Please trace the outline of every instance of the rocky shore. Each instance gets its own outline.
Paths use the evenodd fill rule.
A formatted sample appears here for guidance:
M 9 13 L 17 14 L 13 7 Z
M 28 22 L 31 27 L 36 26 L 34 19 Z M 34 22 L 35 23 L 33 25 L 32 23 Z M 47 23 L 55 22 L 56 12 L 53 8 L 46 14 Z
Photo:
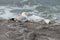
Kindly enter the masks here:
M 0 20 L 0 40 L 60 40 L 60 25 L 48 24 L 47 24 L 40 22 L 39 23 L 35 22 L 18 22 L 10 20 L 8 20 L 2 19 L 4 20 Z

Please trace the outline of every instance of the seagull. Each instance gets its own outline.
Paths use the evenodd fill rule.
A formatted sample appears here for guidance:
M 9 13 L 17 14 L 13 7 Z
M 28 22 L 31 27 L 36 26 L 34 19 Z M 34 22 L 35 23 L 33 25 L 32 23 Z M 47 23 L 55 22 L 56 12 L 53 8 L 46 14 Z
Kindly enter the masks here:
M 23 13 L 17 16 L 16 19 L 17 20 L 23 22 L 27 21 L 28 19 L 27 14 L 26 16 L 26 12 L 23 12 Z

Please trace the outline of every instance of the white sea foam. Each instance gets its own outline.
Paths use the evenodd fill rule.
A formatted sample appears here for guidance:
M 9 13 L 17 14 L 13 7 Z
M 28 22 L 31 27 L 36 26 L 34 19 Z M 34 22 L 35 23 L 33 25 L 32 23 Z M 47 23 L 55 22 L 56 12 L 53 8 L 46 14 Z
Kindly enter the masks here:
M 0 6 L 0 9 L 4 9 L 8 6 Z
M 1 8 L 0 13 L 0 17 L 4 18 L 5 19 L 13 18 L 17 15 L 13 15 L 15 14 L 10 12 L 10 11 L 15 9 L 19 9 L 19 7 L 14 7 L 4 6 L 0 6 L 0 10 Z
M 30 20 L 32 22 L 38 22 L 44 19 L 44 18 L 34 15 L 31 16 L 30 15 L 28 20 Z
M 22 6 L 24 7 L 13 7 L 13 6 L 9 8 L 12 9 L 29 9 L 33 10 L 34 9 L 38 6 L 40 5 L 35 5 L 31 6 L 27 5 Z
M 2 10 L 5 12 L 1 12 L 5 14 L 1 15 L 0 16 L 1 17 L 2 17 L 6 19 L 8 19 L 12 17 L 13 17 L 13 13 L 10 12 L 11 9 L 4 8 L 6 9 Z
M 29 9 L 33 10 L 34 9 L 38 6 L 40 5 L 35 5 L 31 6 L 27 5 L 25 5 L 24 4 L 23 9 Z

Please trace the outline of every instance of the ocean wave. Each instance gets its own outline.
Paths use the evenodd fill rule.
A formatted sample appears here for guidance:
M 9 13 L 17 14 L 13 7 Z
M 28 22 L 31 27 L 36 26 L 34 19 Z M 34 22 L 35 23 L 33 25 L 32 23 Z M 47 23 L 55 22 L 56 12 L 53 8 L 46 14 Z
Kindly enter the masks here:
M 0 6 L 0 17 L 5 18 L 10 18 L 14 17 L 23 12 L 26 12 L 30 15 L 35 15 L 43 17 L 47 19 L 56 19 L 57 18 L 58 20 L 58 15 L 60 15 L 60 11 L 59 6 L 48 6 L 44 5 L 40 4 L 42 5 L 31 5 L 33 6 L 27 5 L 22 6 L 24 7 L 12 6 Z M 55 15 L 56 15 L 56 16 L 55 17 Z

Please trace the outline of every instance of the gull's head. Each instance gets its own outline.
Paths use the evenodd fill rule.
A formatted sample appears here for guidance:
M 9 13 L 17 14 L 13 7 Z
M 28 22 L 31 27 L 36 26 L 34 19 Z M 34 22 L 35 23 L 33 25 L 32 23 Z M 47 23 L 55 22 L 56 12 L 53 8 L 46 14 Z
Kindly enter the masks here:
M 26 14 L 26 12 L 24 12 L 20 15 L 24 16 L 28 16 Z
M 44 20 L 48 25 L 50 21 L 49 19 L 44 19 Z

